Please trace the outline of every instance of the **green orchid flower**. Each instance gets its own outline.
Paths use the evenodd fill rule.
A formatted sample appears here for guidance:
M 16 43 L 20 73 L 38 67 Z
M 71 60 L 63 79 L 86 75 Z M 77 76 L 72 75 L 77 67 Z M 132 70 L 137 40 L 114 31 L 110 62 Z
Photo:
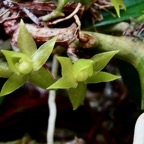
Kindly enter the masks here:
M 21 20 L 19 28 L 18 43 L 18 47 L 20 50 L 20 52 L 17 52 L 5 50 L 1 50 L 1 51 L 4 55 L 7 61 L 7 64 L 4 63 L 6 62 L 0 63 L 0 71 L 3 71 L 7 74 L 1 74 L 0 72 L 0 77 L 6 76 L 8 79 L 4 84 L 1 90 L 0 96 L 3 96 L 8 94 L 14 91 L 20 87 L 27 81 L 29 81 L 34 84 L 42 88 L 46 88 L 52 84 L 54 83 L 54 79 L 49 70 L 43 67 L 43 66 L 49 57 L 52 52 L 53 49 L 56 41 L 56 37 L 47 42 L 42 45 L 37 49 L 36 44 L 31 35 L 26 28 L 26 27 L 22 20 Z
M 79 106 L 84 100 L 86 93 L 87 84 L 92 83 L 108 82 L 119 78 L 120 77 L 115 75 L 105 72 L 100 71 L 105 67 L 110 60 L 118 51 L 110 51 L 112 52 L 107 52 L 98 54 L 94 56 L 90 59 L 79 59 L 73 63 L 72 62 L 70 58 L 64 57 L 57 57 L 57 58 L 61 65 L 62 77 L 57 81 L 46 89 L 68 89 L 68 94 L 74 110 L 78 108 Z

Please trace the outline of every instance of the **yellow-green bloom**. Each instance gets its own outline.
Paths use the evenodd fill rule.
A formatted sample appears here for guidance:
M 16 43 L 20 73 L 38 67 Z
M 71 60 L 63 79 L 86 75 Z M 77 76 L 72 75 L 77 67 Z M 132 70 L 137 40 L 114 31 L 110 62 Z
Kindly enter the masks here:
M 4 84 L 1 90 L 0 96 L 3 96 L 8 94 L 14 91 L 20 87 L 27 81 L 29 81 L 34 84 L 43 88 L 47 88 L 49 86 L 53 83 L 54 83 L 54 79 L 49 70 L 43 67 L 43 66 L 49 57 L 54 47 L 56 41 L 56 37 L 47 42 L 42 45 L 37 49 L 36 44 L 29 32 L 27 30 L 22 20 L 20 23 L 18 39 L 18 47 L 20 50 L 20 52 L 17 52 L 5 50 L 1 50 L 1 51 L 4 55 L 7 61 L 8 65 L 5 65 L 5 71 L 10 71 L 11 75 L 5 75 L 9 78 L 8 79 Z M 1 78 L 1 74 L 0 76 Z
M 85 97 L 86 93 L 87 84 L 92 83 L 106 82 L 114 80 L 120 77 L 106 72 L 103 72 L 101 71 L 106 65 L 110 60 L 118 51 L 113 51 L 111 52 L 107 52 L 95 55 L 90 59 L 79 59 L 73 63 L 72 62 L 70 58 L 64 57 L 57 57 L 57 58 L 61 65 L 61 69 L 62 77 L 57 81 L 46 89 L 68 89 L 68 94 L 71 102 L 73 106 L 73 109 L 77 109 L 79 106 L 83 101 Z

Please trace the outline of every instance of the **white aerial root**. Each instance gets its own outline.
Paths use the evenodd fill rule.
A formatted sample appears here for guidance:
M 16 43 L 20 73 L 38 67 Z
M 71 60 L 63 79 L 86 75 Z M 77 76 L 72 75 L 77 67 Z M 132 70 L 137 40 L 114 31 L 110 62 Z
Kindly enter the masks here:
M 54 142 L 54 132 L 55 128 L 56 114 L 57 113 L 55 100 L 56 96 L 56 91 L 54 90 L 50 90 L 49 93 L 48 101 L 49 111 L 48 127 L 47 134 L 47 144 L 53 144 Z M 57 75 L 58 66 L 58 62 L 55 56 L 53 56 L 52 69 L 52 73 L 55 78 Z

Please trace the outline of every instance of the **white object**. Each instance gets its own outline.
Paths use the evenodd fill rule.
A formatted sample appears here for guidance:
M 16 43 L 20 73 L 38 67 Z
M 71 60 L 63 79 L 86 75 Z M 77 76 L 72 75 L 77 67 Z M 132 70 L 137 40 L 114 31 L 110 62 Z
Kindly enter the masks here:
M 138 118 L 135 125 L 134 135 L 133 144 L 144 144 L 144 113 L 142 113 Z

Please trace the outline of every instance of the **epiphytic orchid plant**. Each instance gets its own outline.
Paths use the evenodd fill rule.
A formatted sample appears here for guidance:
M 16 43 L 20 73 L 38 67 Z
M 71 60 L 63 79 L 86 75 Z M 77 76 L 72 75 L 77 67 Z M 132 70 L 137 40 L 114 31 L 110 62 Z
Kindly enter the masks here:
M 43 67 L 43 66 L 49 57 L 52 51 L 56 41 L 56 37 L 45 43 L 37 49 L 36 44 L 32 37 L 27 30 L 22 20 L 21 19 L 19 30 L 18 41 L 17 41 L 20 52 L 17 52 L 5 50 L 1 50 L 1 51 L 4 55 L 6 59 L 8 64 L 7 68 L 7 71 L 10 71 L 10 75 L 6 75 L 9 77 L 7 81 L 4 84 L 1 90 L 1 91 L 0 95 L 3 96 L 8 94 L 14 91 L 20 87 L 27 81 L 29 81 L 34 84 L 43 88 L 45 88 L 51 85 L 54 81 L 54 79 L 49 70 Z M 47 79 L 47 81 L 44 80 Z
M 5 50 L 1 50 L 7 60 L 7 64 L 5 64 L 5 69 L 6 73 L 8 73 L 5 77 L 9 78 L 4 84 L 1 90 L 0 96 L 4 96 L 14 91 L 23 85 L 27 81 L 28 81 L 42 88 L 46 89 L 68 89 L 68 94 L 71 102 L 73 106 L 73 109 L 77 109 L 84 99 L 86 94 L 86 85 L 90 83 L 109 82 L 120 77 L 106 72 L 100 72 L 107 64 L 114 55 L 118 53 L 118 51 L 114 51 L 98 54 L 94 56 L 90 59 L 79 59 L 73 63 L 70 58 L 66 57 L 56 57 L 60 63 L 62 67 L 62 78 L 55 82 L 53 77 L 49 70 L 43 67 L 52 52 L 56 41 L 56 37 L 45 43 L 37 49 L 36 44 L 31 35 L 27 30 L 25 24 L 21 20 L 19 28 L 19 32 L 17 44 L 20 51 L 21 52 L 17 52 Z
M 56 41 L 56 38 L 54 38 L 49 41 L 45 43 L 37 49 L 35 42 L 32 37 L 27 30 L 22 20 L 19 29 L 18 42 L 18 47 L 20 50 L 20 52 L 17 52 L 5 50 L 0 50 L 4 55 L 6 59 L 8 64 L 8 68 L 11 73 L 8 79 L 2 87 L 0 95 L 3 96 L 8 94 L 14 91 L 23 85 L 26 81 L 30 81 L 32 83 L 45 89 L 69 89 L 68 92 L 70 100 L 73 106 L 73 109 L 77 109 L 84 99 L 86 94 L 86 85 L 90 83 L 109 82 L 120 77 L 113 75 L 106 72 L 100 72 L 107 64 L 110 60 L 118 51 L 114 51 L 98 54 L 94 56 L 90 59 L 79 59 L 73 63 L 70 58 L 66 57 L 56 57 L 60 63 L 62 67 L 62 78 L 55 82 L 54 78 L 48 70 L 43 67 L 43 66 L 52 52 L 54 45 Z
M 0 95 L 3 96 L 8 94 L 14 91 L 24 84 L 27 80 L 32 83 L 45 89 L 68 89 L 69 97 L 74 109 L 78 108 L 83 101 L 85 97 L 86 93 L 86 88 L 87 84 L 92 83 L 106 82 L 114 80 L 120 77 L 101 71 L 106 65 L 109 61 L 118 51 L 107 52 L 93 56 L 91 59 L 79 59 L 73 63 L 70 58 L 64 57 L 56 57 L 60 63 L 62 67 L 62 76 L 56 83 L 53 77 L 49 70 L 44 68 L 43 66 L 49 57 L 53 49 L 54 45 L 56 41 L 56 38 L 54 38 L 49 41 L 45 43 L 37 49 L 36 44 L 31 36 L 28 32 L 23 22 L 21 21 L 19 29 L 18 41 L 17 41 L 20 52 L 9 51 L 3 50 L 1 51 L 5 57 L 8 62 L 0 62 L 0 76 L 8 78 L 8 79 L 2 87 Z M 61 11 L 63 7 L 69 0 L 58 0 L 58 5 L 55 11 L 52 12 L 52 13 L 40 18 L 44 21 L 64 15 Z M 51 144 L 53 143 L 52 137 L 54 128 L 52 128 L 52 132 L 48 132 L 50 136 L 48 136 L 48 143 Z M 119 5 L 123 5 L 123 3 L 120 4 L 121 0 L 117 0 L 119 1 L 114 3 L 117 13 L 119 12 Z M 88 7 L 92 4 L 92 2 L 82 1 L 81 2 Z M 50 125 L 55 125 L 51 123 L 49 119 Z M 51 120 L 55 122 L 54 118 Z M 52 94 L 52 100 L 54 97 Z
M 5 50 L 1 50 L 6 59 L 7 63 L 2 61 L 0 64 L 0 76 L 8 79 L 4 84 L 1 90 L 0 96 L 3 96 L 9 94 L 17 89 L 23 85 L 27 81 L 28 81 L 42 88 L 51 90 L 62 89 L 68 89 L 68 94 L 74 110 L 78 108 L 83 101 L 85 97 L 86 93 L 86 88 L 87 84 L 91 83 L 106 82 L 114 80 L 120 77 L 104 72 L 100 72 L 106 65 L 114 55 L 118 53 L 118 51 L 107 52 L 95 55 L 90 59 L 79 59 L 73 63 L 70 58 L 66 57 L 56 57 L 60 63 L 62 67 L 62 76 L 56 83 L 53 77 L 49 70 L 43 67 L 53 50 L 56 41 L 56 37 L 55 37 L 42 45 L 37 49 L 36 44 L 31 35 L 28 31 L 25 25 L 21 19 L 19 27 L 19 32 L 18 36 L 17 45 L 20 51 L 18 52 L 11 51 Z M 47 138 L 48 143 L 52 144 L 53 142 L 55 119 L 56 112 L 55 107 L 55 103 L 50 99 L 54 100 L 55 94 L 53 96 L 54 91 L 50 91 L 49 95 L 49 99 L 50 103 L 49 105 L 51 113 L 49 117 L 48 135 Z

